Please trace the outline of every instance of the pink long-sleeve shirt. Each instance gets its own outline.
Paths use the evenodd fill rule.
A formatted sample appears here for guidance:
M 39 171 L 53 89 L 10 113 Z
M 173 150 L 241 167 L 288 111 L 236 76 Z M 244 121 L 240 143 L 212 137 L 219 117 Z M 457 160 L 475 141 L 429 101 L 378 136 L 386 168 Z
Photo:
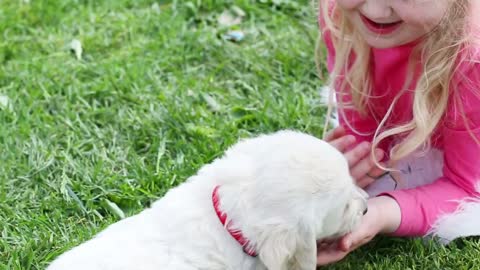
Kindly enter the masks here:
M 451 92 L 447 110 L 441 122 L 437 127 L 432 136 L 432 146 L 439 149 L 443 150 L 444 156 L 443 176 L 430 184 L 412 189 L 391 191 L 385 194 L 395 199 L 401 208 L 401 224 L 394 234 L 400 236 L 420 236 L 426 234 L 441 215 L 454 212 L 457 208 L 459 201 L 474 196 L 478 196 L 477 192 L 480 187 L 480 147 L 472 137 L 472 133 L 480 142 L 480 53 L 471 53 L 474 59 L 461 63 L 451 82 Z M 409 58 L 416 43 L 412 43 L 396 47 L 384 49 L 371 48 L 372 96 L 369 100 L 369 109 L 366 116 L 362 116 L 356 111 L 352 109 L 345 109 L 344 114 L 340 114 L 340 124 L 345 127 L 348 133 L 354 135 L 358 142 L 373 140 L 373 133 L 385 115 L 391 103 L 404 86 L 409 66 Z M 390 127 L 409 122 L 413 115 L 413 93 L 419 73 L 414 79 L 408 91 L 404 92 L 396 104 L 387 123 Z M 327 50 L 327 68 L 331 73 L 335 60 L 335 49 L 328 31 L 324 31 L 323 35 Z M 380 145 L 386 153 L 392 140 L 388 140 Z M 339 98 L 345 101 L 351 100 L 349 96 L 345 94 Z M 346 121 L 356 130 L 349 129 Z M 365 134 L 359 136 L 358 131 Z M 467 118 L 468 126 L 464 123 Z

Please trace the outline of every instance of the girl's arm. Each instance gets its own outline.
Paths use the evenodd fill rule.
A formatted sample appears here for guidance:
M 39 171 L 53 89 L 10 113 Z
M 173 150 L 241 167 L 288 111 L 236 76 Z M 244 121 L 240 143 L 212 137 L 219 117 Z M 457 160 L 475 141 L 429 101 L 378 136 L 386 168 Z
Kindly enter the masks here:
M 457 76 L 456 81 L 459 82 L 454 90 L 450 100 L 441 132 L 443 136 L 444 161 L 443 176 L 432 184 L 409 190 L 398 190 L 387 194 L 396 200 L 401 209 L 401 223 L 395 234 L 403 236 L 417 236 L 427 234 L 432 228 L 439 217 L 456 211 L 460 201 L 473 197 L 480 198 L 480 90 L 480 64 L 476 64 L 466 72 L 461 72 L 462 76 Z

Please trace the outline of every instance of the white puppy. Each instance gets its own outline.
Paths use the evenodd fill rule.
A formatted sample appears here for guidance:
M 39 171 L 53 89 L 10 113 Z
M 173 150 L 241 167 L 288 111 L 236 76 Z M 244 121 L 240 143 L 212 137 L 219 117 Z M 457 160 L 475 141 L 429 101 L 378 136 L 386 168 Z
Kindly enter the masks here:
M 178 270 L 203 269 L 207 270 L 244 269 L 268 269 L 273 270 L 296 269 L 316 269 L 316 240 L 344 235 L 356 227 L 366 209 L 366 195 L 355 186 L 349 172 L 348 165 L 342 154 L 327 143 L 309 135 L 291 131 L 282 131 L 276 133 L 242 141 L 230 148 L 223 157 L 205 166 L 194 176 L 178 187 L 171 190 L 161 199 L 139 214 L 125 219 L 110 226 L 91 240 L 63 254 L 50 265 L 48 270 Z

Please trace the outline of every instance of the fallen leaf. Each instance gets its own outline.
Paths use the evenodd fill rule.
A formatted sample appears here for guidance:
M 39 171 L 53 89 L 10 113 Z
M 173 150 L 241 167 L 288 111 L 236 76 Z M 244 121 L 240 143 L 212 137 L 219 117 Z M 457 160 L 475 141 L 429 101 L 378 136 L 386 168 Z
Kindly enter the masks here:
M 224 39 L 229 41 L 238 42 L 242 41 L 245 37 L 245 33 L 243 31 L 237 30 L 232 30 L 234 31 L 230 31 L 223 35 L 223 37 Z
M 9 96 L 1 95 L 0 96 L 0 108 L 3 109 L 10 109 L 11 111 L 12 107 L 10 101 L 11 100 L 7 97 Z
M 155 4 L 152 4 L 151 8 L 155 13 L 159 14 L 161 13 L 161 9 L 158 3 L 153 3 Z
M 78 61 L 82 59 L 82 55 L 83 51 L 81 42 L 79 41 L 80 40 L 74 39 L 70 42 L 70 48 L 74 53 Z
M 226 10 L 222 12 L 218 19 L 218 23 L 222 26 L 228 27 L 240 24 L 242 21 L 242 17 L 240 16 L 235 16 L 231 11 L 227 10 Z

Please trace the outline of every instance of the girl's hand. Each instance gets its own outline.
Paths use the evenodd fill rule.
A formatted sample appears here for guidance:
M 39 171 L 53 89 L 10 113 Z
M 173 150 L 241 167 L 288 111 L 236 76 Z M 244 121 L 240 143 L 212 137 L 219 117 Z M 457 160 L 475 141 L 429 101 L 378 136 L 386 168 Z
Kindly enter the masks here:
M 342 127 L 338 127 L 326 134 L 325 141 L 326 141 L 343 153 L 350 167 L 350 173 L 359 187 L 364 188 L 373 182 L 374 182 L 377 177 L 383 174 L 383 170 L 377 167 L 370 155 L 372 145 L 366 141 L 354 146 L 355 142 L 355 137 L 351 135 L 347 135 L 345 129 Z M 377 160 L 383 159 L 384 153 L 382 150 L 377 148 L 375 151 L 375 156 Z
M 324 265 L 336 262 L 344 258 L 348 253 L 367 243 L 380 233 L 390 233 L 396 230 L 400 223 L 401 215 L 399 206 L 394 199 L 386 196 L 369 199 L 368 206 L 368 211 L 363 218 L 361 223 L 358 229 L 342 237 L 338 242 L 332 243 L 319 243 L 317 247 L 317 265 Z

